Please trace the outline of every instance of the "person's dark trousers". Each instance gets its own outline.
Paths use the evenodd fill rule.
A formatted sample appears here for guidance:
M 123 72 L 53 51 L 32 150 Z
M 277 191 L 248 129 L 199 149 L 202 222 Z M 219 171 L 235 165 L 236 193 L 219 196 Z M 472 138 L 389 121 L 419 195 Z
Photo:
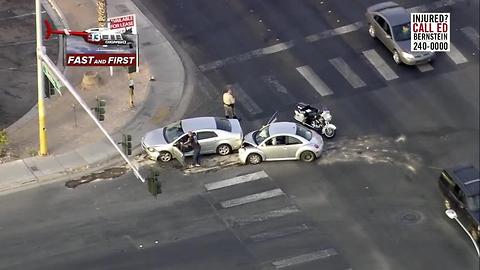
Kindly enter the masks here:
M 194 148 L 193 151 L 193 161 L 194 165 L 200 165 L 199 160 L 200 152 L 200 148 Z

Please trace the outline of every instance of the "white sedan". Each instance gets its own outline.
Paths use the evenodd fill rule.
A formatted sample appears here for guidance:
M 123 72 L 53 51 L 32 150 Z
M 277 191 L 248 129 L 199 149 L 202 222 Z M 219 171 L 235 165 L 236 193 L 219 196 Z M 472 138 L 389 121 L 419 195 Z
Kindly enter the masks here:
M 318 133 L 303 126 L 290 122 L 274 122 L 258 130 L 251 132 L 245 136 L 243 145 L 239 150 L 239 156 L 242 163 L 258 164 L 263 161 L 286 160 L 301 160 L 311 162 L 322 155 L 323 143 L 323 139 Z

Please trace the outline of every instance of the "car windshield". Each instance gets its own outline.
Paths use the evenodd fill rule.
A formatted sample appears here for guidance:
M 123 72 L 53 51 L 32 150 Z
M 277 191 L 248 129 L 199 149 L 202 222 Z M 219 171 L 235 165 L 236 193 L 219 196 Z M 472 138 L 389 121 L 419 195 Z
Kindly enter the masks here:
M 269 137 L 269 126 L 266 126 L 261 129 L 257 131 L 253 134 L 253 138 L 255 142 L 257 145 L 261 143 L 266 139 Z
M 468 209 L 472 211 L 476 211 L 480 210 L 480 195 L 475 195 L 477 196 L 473 196 L 467 197 L 467 201 L 466 199 Z
M 304 138 L 309 141 L 311 140 L 312 136 L 312 132 L 306 128 L 300 125 L 297 125 L 296 131 L 296 135 L 300 136 Z
M 412 39 L 411 38 L 410 26 L 410 22 L 403 24 L 394 26 L 392 27 L 393 35 L 394 40 L 399 41 L 403 41 Z
M 169 125 L 164 128 L 164 134 L 165 140 L 169 143 L 173 142 L 173 141 L 179 137 L 184 134 L 181 124 L 180 120 L 179 122 L 176 122 Z

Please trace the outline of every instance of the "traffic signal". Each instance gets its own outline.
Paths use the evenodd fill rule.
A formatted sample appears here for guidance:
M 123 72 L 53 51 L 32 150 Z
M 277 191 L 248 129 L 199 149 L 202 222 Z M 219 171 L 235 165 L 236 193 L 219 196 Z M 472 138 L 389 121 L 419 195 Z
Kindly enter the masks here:
M 124 153 L 127 155 L 131 155 L 132 153 L 132 136 L 128 134 L 123 134 L 123 139 L 122 144 Z
M 99 121 L 104 121 L 105 117 L 105 109 L 106 101 L 101 99 L 96 98 L 96 105 L 95 110 L 96 116 Z
M 161 184 L 159 180 L 159 172 L 155 171 L 152 171 L 151 176 L 147 178 L 148 182 L 148 190 L 152 195 L 156 197 L 158 194 L 162 193 Z
M 49 98 L 53 95 L 55 95 L 55 89 L 54 87 L 47 76 L 45 76 L 44 82 L 45 80 L 44 91 L 45 97 Z

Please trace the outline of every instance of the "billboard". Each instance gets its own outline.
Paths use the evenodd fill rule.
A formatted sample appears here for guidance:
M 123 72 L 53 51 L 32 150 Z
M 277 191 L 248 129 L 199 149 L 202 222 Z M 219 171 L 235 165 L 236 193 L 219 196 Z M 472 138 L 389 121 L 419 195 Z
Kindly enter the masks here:
M 108 28 L 92 28 L 81 31 L 74 31 L 67 29 L 53 29 L 49 22 L 45 21 L 47 31 L 45 38 L 47 39 L 54 34 L 64 36 L 64 66 L 134 66 L 138 72 L 139 61 L 138 56 L 139 52 L 135 13 L 118 17 L 108 18 Z

